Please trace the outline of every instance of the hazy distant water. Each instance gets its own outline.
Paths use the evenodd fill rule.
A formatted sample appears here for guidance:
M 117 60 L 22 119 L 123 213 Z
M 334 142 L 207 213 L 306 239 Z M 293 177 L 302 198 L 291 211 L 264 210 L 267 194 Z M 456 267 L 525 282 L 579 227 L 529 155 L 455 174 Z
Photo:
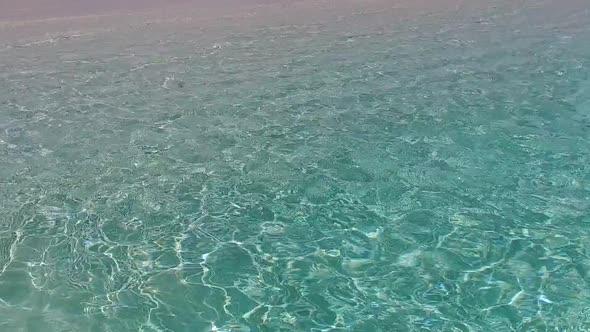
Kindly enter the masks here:
M 104 29 L 56 34 L 1 43 L 0 66 L 0 331 L 211 331 L 411 331 L 590 331 L 590 33 L 590 15 L 584 3 L 529 0 L 450 9 L 401 6 L 394 10 L 373 1 L 365 9 L 358 4 L 315 13 L 290 15 L 287 9 L 278 16 L 214 20 L 205 25 L 185 19 L 143 24 L 104 25 Z

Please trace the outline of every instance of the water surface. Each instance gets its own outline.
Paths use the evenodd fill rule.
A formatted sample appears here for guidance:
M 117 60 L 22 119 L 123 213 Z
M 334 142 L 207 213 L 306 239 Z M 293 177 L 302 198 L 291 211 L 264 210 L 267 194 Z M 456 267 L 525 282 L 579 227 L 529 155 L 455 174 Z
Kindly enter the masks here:
M 438 2 L 305 2 L 273 4 L 215 17 L 197 13 L 90 18 L 53 21 L 3 24 L 0 57 L 0 331 L 524 331 L 590 331 L 590 215 L 590 13 L 583 1 L 556 2 L 536 0 L 463 3 L 451 0 Z

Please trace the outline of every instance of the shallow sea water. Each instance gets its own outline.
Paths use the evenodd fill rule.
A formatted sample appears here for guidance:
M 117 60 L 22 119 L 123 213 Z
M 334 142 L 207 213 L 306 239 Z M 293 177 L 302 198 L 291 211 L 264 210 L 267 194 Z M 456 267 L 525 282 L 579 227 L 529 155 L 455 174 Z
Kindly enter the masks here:
M 263 18 L 226 18 L 203 25 L 188 19 L 153 21 L 43 38 L 2 43 L 0 65 L 0 331 L 589 331 L 590 319 L 590 14 L 583 1 L 497 1 L 477 6 L 436 8 L 353 3 L 332 12 L 327 1 L 318 12 Z

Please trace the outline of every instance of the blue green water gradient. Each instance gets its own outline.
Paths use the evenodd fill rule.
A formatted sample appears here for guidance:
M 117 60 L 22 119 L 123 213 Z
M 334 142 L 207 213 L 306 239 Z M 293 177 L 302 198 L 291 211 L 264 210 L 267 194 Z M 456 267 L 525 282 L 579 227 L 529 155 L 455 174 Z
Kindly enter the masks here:
M 345 10 L 308 17 L 226 20 L 204 27 L 191 20 L 165 21 L 24 43 L 5 43 L 0 55 L 0 331 L 385 331 L 589 331 L 590 322 L 590 15 L 584 2 L 496 1 L 477 8 L 411 11 L 371 2 L 371 10 Z

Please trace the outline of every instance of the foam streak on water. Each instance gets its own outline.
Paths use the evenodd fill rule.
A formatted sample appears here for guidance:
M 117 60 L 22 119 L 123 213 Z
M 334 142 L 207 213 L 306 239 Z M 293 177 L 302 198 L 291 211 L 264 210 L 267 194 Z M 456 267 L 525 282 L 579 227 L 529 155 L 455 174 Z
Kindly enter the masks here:
M 74 28 L 61 21 L 44 24 L 62 32 L 17 34 L 29 25 L 3 27 L 6 37 L 0 44 L 0 331 L 584 331 L 589 330 L 590 226 L 590 16 L 586 4 L 572 0 L 561 4 L 539 0 L 481 2 L 393 3 L 377 1 L 270 5 L 235 16 L 197 21 L 186 16 L 88 19 L 92 26 Z

